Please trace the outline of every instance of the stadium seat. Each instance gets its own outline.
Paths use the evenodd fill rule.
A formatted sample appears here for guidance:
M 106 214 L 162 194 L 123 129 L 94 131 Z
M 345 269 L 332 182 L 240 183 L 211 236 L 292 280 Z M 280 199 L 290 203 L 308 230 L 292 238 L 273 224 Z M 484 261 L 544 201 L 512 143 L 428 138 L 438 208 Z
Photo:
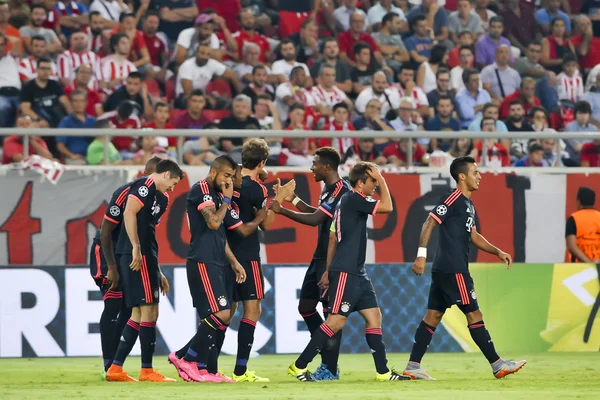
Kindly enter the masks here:
M 206 88 L 205 92 L 208 94 L 226 99 L 232 99 L 232 92 L 230 84 L 226 81 L 222 79 L 218 79 L 209 83 Z
M 165 91 L 166 96 L 169 101 L 170 102 L 174 100 L 176 96 L 176 84 L 175 80 L 171 79 L 172 80 L 167 80 L 165 83 Z
M 161 98 L 161 94 L 159 85 L 158 84 L 155 80 L 145 80 L 144 82 L 146 85 L 148 93 L 153 99 L 157 99 Z
M 227 110 L 203 110 L 202 113 L 203 116 L 208 119 L 212 122 L 217 122 L 224 118 L 225 117 L 231 114 L 231 111 Z
M 169 119 L 171 123 L 175 123 L 173 122 L 181 115 L 186 113 L 187 111 L 188 110 L 184 110 L 174 109 L 172 108 L 170 111 L 170 119 Z

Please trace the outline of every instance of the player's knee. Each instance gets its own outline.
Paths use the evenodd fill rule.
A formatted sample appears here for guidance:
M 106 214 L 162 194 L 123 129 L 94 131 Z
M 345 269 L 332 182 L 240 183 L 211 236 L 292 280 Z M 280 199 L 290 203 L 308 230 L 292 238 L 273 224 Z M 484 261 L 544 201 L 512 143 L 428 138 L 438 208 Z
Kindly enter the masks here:
M 440 311 L 436 310 L 427 310 L 426 314 L 423 320 L 424 322 L 430 326 L 435 327 L 440 323 L 443 317 L 444 313 Z
M 309 314 L 315 312 L 316 312 L 316 308 L 317 302 L 313 300 L 301 299 L 300 300 L 298 306 L 298 312 L 302 315 Z
M 145 305 L 140 307 L 141 321 L 148 322 L 156 322 L 158 318 L 159 312 L 158 304 L 148 304 L 150 305 Z
M 483 320 L 483 316 L 481 311 L 479 310 L 477 310 L 466 314 L 467 323 L 469 324 L 473 324 L 475 323 Z
M 244 302 L 244 311 L 243 316 L 245 319 L 249 319 L 253 321 L 257 321 L 260 317 L 261 313 L 261 302 L 258 300 L 250 300 L 252 301 L 248 301 Z
M 327 326 L 333 330 L 335 332 L 337 332 L 341 330 L 344 326 L 348 318 L 344 316 L 339 314 L 330 314 L 327 318 L 326 322 L 325 322 Z
M 139 323 L 141 320 L 141 311 L 140 307 L 133 307 L 131 310 L 131 312 L 130 319 L 135 322 Z
M 227 321 L 231 319 L 232 317 L 231 311 L 228 309 L 219 311 L 216 313 L 214 315 L 221 319 L 223 321 Z

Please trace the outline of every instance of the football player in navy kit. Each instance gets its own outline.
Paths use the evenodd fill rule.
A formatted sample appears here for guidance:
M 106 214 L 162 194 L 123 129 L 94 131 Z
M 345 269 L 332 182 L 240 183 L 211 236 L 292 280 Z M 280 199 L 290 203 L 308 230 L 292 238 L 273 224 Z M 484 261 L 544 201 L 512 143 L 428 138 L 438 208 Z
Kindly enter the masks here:
M 317 246 L 303 282 L 300 294 L 298 309 L 312 335 L 323 323 L 323 319 L 316 309 L 318 302 L 322 301 L 325 317 L 327 313 L 328 302 L 327 292 L 319 288 L 318 284 L 326 270 L 327 249 L 329 241 L 329 232 L 335 209 L 342 196 L 351 190 L 350 185 L 339 176 L 338 169 L 340 162 L 340 155 L 337 150 L 331 147 L 324 147 L 317 149 L 311 168 L 315 181 L 325 183 L 319 199 L 319 205 L 315 207 L 310 206 L 294 194 L 284 200 L 291 202 L 299 211 L 295 211 L 285 208 L 276 200 L 271 203 L 271 210 L 301 224 L 319 227 Z M 311 375 L 314 380 L 335 380 L 339 379 L 338 361 L 342 330 L 341 329 L 321 352 L 322 363 Z M 276 193 L 279 185 L 275 185 Z
M 420 365 L 422 359 L 431 341 L 433 335 L 447 308 L 457 305 L 465 315 L 471 336 L 491 365 L 494 376 L 499 379 L 516 372 L 524 366 L 526 361 L 514 361 L 504 360 L 498 356 L 493 343 L 483 321 L 483 317 L 478 305 L 473 282 L 468 270 L 468 259 L 471 243 L 481 250 L 494 255 L 507 264 L 509 270 L 512 263 L 511 256 L 491 244 L 478 232 L 475 223 L 475 210 L 471 197 L 472 193 L 478 189 L 482 178 L 475 160 L 471 157 L 457 157 L 450 166 L 450 174 L 456 182 L 457 188 L 441 198 L 440 202 L 430 213 L 422 228 L 417 256 L 412 269 L 415 274 L 422 275 L 425 270 L 427 254 L 427 247 L 433 229 L 439 225 L 440 233 L 439 247 L 434 258 L 432 269 L 432 278 L 426 314 L 417 329 L 411 354 L 404 375 L 416 379 L 433 380 Z
M 397 381 L 410 379 L 387 367 L 387 360 L 385 346 L 382 339 L 382 316 L 372 284 L 365 270 L 367 239 L 367 219 L 369 215 L 384 214 L 393 211 L 391 196 L 385 180 L 375 164 L 367 162 L 359 162 L 350 171 L 349 180 L 353 190 L 342 197 L 336 209 L 330 235 L 327 256 L 327 274 L 323 275 L 319 284 L 323 288 L 328 288 L 330 295 L 330 308 L 328 318 L 312 335 L 310 342 L 296 361 L 289 366 L 287 373 L 301 381 L 313 381 L 312 376 L 308 369 L 308 365 L 334 335 L 343 328 L 351 311 L 358 311 L 366 322 L 365 336 L 375 361 L 377 381 Z M 376 200 L 371 197 L 379 184 L 381 191 L 381 200 Z
M 142 353 L 141 357 L 142 365 L 140 381 L 165 382 L 174 382 L 174 379 L 164 377 L 153 369 L 152 362 L 156 338 L 156 321 L 158 317 L 158 307 L 160 284 L 160 269 L 158 263 L 158 246 L 155 233 L 157 218 L 163 210 L 161 203 L 165 193 L 169 191 L 183 178 L 183 172 L 177 164 L 170 160 L 162 160 L 156 166 L 156 171 L 149 176 L 136 179 L 131 185 L 128 191 L 116 252 L 119 257 L 119 270 L 126 306 L 132 309 L 132 315 L 122 333 L 122 337 L 111 365 L 107 372 L 106 378 L 110 381 L 136 381 L 122 367 L 139 334 Z
M 131 182 L 129 182 L 114 191 L 107 207 L 101 227 L 96 232 L 90 251 L 90 271 L 103 296 L 104 308 L 99 322 L 101 343 L 104 365 L 102 376 L 105 380 L 107 370 L 111 364 L 116 351 L 121 333 L 131 314 L 131 310 L 125 306 L 114 251 L 118 238 L 126 198 Z M 146 163 L 143 175 L 147 176 L 155 172 L 156 166 L 162 159 L 158 157 L 153 157 Z M 161 214 L 165 211 L 168 204 L 168 197 L 166 193 L 162 202 L 164 206 Z M 161 280 L 167 284 L 166 279 L 161 274 Z

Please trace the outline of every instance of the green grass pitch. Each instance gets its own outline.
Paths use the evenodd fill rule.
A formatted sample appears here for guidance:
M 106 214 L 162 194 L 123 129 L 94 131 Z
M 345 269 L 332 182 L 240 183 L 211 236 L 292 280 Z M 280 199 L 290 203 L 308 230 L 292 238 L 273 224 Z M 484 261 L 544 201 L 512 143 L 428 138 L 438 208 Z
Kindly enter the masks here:
M 288 365 L 295 359 L 294 355 L 263 356 L 250 360 L 250 368 L 271 379 L 269 384 L 210 384 L 179 382 L 172 384 L 128 383 L 111 383 L 100 380 L 101 358 L 21 359 L 0 359 L 0 399 L 40 399 L 44 400 L 59 399 L 211 399 L 311 399 L 315 400 L 344 399 L 405 399 L 412 398 L 457 400 L 470 399 L 542 399 L 600 399 L 600 355 L 596 353 L 553 353 L 524 355 L 529 362 L 518 374 L 496 381 L 482 354 L 426 354 L 424 367 L 438 380 L 434 382 L 416 381 L 374 382 L 374 367 L 370 354 L 342 355 L 340 363 L 343 378 L 339 382 L 301 383 L 286 374 Z M 168 376 L 175 377 L 175 372 L 163 356 L 155 358 L 155 367 Z M 139 358 L 133 357 L 126 362 L 125 368 L 134 377 L 139 373 Z M 407 354 L 389 354 L 390 363 L 400 369 L 405 365 Z M 232 370 L 234 357 L 222 357 L 221 366 L 226 373 Z

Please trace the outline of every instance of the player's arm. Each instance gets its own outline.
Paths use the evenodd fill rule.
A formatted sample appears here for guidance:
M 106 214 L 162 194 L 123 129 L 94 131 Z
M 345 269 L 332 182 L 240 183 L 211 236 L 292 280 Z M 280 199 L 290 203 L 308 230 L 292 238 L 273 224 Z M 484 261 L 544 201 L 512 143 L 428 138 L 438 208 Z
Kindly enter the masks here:
M 164 274 L 159 264 L 158 266 L 160 277 L 160 285 L 161 293 L 165 296 L 167 296 L 169 292 L 170 288 L 170 286 L 168 280 Z
M 285 198 L 289 196 L 294 192 L 295 188 L 295 180 L 291 180 L 284 185 L 283 186 L 279 186 L 280 181 L 278 179 L 278 189 L 276 193 L 275 200 L 281 203 Z M 268 210 L 267 215 L 263 222 L 260 224 L 260 228 L 265 231 L 269 228 L 272 223 L 274 222 L 276 214 L 272 210 Z M 260 206 L 256 202 L 256 208 L 262 208 L 262 204 L 266 201 L 267 197 L 265 196 L 260 199 Z
M 294 206 L 302 213 L 315 213 L 318 209 L 310 205 L 306 203 L 299 197 L 294 193 L 291 201 Z
M 228 205 L 225 201 L 219 208 L 218 211 L 215 206 L 207 206 L 200 209 L 200 211 L 209 229 L 214 230 L 218 230 L 222 223 L 228 208 Z
M 379 203 L 376 209 L 376 214 L 382 214 L 389 213 L 393 211 L 393 205 L 390 192 L 385 179 L 382 175 L 380 170 L 376 167 L 371 167 L 368 172 L 372 179 L 374 179 L 378 181 L 380 188 L 380 198 Z
M 313 208 L 315 212 L 298 212 L 282 207 L 279 202 L 275 200 L 272 204 L 271 208 L 276 214 L 280 214 L 294 221 L 305 225 L 312 226 L 317 226 L 324 222 L 329 217 L 325 212 L 320 209 Z
M 416 258 L 413 265 L 412 270 L 416 275 L 422 275 L 425 269 L 427 254 L 427 247 L 431 237 L 433 230 L 439 223 L 430 214 L 424 223 L 421 230 L 419 241 L 419 246 Z
M 328 275 L 331 263 L 336 252 L 337 248 L 337 240 L 336 236 L 335 219 L 331 225 L 329 237 L 327 254 L 326 263 L 326 269 L 317 285 L 322 289 L 328 289 L 329 285 Z
M 101 247 L 108 266 L 107 280 L 111 283 L 110 291 L 118 286 L 119 280 L 119 275 L 117 267 L 116 258 L 114 254 L 112 236 L 112 232 L 116 229 L 118 225 L 105 219 L 104 219 L 101 225 L 100 232 Z
M 127 201 L 123 216 L 123 222 L 125 225 L 126 232 L 132 246 L 132 256 L 133 258 L 130 266 L 132 270 L 137 271 L 141 268 L 142 258 L 140 243 L 138 235 L 137 219 L 137 215 L 142 209 L 144 205 L 140 199 L 130 194 L 128 199 L 132 201 Z
M 247 223 L 243 223 L 237 226 L 232 230 L 244 238 L 249 236 L 257 230 L 260 225 L 266 218 L 268 214 L 268 209 L 261 209 L 256 212 L 255 217 L 252 221 Z
M 236 275 L 236 281 L 238 284 L 242 283 L 246 280 L 246 276 L 245 271 L 233 253 L 227 241 L 226 240 L 225 252 L 226 258 Z
M 511 269 L 510 268 L 512 264 L 512 258 L 509 254 L 504 252 L 490 243 L 482 235 L 478 233 L 474 225 L 471 230 L 471 240 L 474 245 L 479 249 L 484 251 L 490 254 L 495 255 L 507 264 L 507 268 Z

